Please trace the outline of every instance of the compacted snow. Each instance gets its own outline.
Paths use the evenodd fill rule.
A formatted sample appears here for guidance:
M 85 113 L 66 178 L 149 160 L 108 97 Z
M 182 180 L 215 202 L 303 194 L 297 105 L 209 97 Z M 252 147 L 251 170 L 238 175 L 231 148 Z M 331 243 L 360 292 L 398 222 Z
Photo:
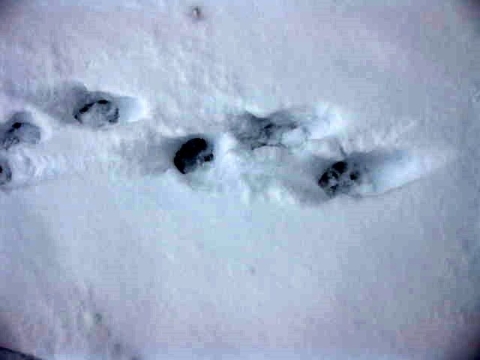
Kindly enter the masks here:
M 459 357 L 472 349 L 480 321 L 478 276 L 480 269 L 480 214 L 479 173 L 480 99 L 478 7 L 472 2 L 424 0 L 384 1 L 255 0 L 229 1 L 138 0 L 20 1 L 0 2 L 0 222 L 0 345 L 47 359 L 291 359 L 383 359 Z

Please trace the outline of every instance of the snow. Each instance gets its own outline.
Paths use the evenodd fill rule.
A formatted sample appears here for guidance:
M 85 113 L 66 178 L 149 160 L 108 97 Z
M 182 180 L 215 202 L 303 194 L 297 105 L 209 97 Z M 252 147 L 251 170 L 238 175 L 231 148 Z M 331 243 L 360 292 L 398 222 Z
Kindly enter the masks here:
M 473 3 L 450 1 L 268 1 L 168 1 L 51 0 L 19 1 L 0 2 L 0 122 L 5 125 L 20 111 L 41 129 L 41 142 L 14 145 L 0 155 L 11 167 L 13 180 L 0 191 L 0 265 L 0 345 L 48 359 L 91 359 L 236 358 L 360 359 L 443 358 L 466 348 L 480 325 L 478 279 L 480 267 L 479 169 L 480 97 L 478 22 Z M 315 183 L 326 166 L 348 154 L 374 164 L 372 196 L 326 196 Z M 94 128 L 77 123 L 73 115 L 87 96 L 101 96 L 119 104 L 120 123 Z M 216 158 L 190 174 L 182 175 L 172 165 L 173 156 L 184 141 L 198 135 L 212 143 Z M 274 146 L 254 148 L 241 140 L 240 132 L 255 133 L 244 119 L 247 113 L 297 125 L 276 135 Z M 103 108 L 97 108 L 94 120 L 102 120 Z

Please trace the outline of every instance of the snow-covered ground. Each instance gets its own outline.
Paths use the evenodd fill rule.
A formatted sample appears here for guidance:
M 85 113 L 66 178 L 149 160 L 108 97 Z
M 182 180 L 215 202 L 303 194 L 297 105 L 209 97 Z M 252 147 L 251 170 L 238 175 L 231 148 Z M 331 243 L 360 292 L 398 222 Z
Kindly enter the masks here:
M 480 323 L 478 275 L 480 271 L 480 59 L 479 9 L 473 1 L 433 0 L 323 0 L 198 0 L 84 0 L 0 1 L 0 117 L 2 137 L 0 206 L 0 345 L 49 359 L 291 359 L 365 359 L 442 358 L 470 348 Z M 328 165 L 345 157 L 373 166 L 367 186 L 354 196 L 339 195 L 330 199 L 316 183 Z M 196 135 L 206 138 L 213 151 L 213 160 L 184 176 L 174 168 L 173 157 L 183 142 Z M 261 130 L 247 121 L 267 117 L 280 126 L 269 146 L 257 147 Z M 19 120 L 36 126 L 17 133 Z

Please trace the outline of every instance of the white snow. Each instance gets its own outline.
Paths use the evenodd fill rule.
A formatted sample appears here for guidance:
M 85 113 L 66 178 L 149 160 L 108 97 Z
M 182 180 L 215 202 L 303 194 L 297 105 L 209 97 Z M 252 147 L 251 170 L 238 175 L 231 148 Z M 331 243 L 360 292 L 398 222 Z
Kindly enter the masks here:
M 41 143 L 13 146 L 0 154 L 12 167 L 13 180 L 0 191 L 0 345 L 48 359 L 319 359 L 364 359 L 441 358 L 465 349 L 480 324 L 478 274 L 480 267 L 480 148 L 480 81 L 478 7 L 452 0 L 357 1 L 281 0 L 270 1 L 102 0 L 1 1 L 0 7 L 0 123 L 7 123 L 14 113 L 27 110 L 42 131 Z M 348 154 L 374 154 L 373 196 L 328 198 L 315 183 L 326 166 Z M 247 111 L 260 117 L 275 113 L 279 122 L 291 117 L 300 127 L 280 135 L 277 146 L 248 149 L 231 131 Z M 121 123 L 96 129 L 80 126 L 72 116 L 80 98 L 89 91 L 106 94 L 120 103 Z M 198 134 L 213 143 L 215 159 L 192 174 L 182 175 L 174 167 L 171 159 L 184 140 Z

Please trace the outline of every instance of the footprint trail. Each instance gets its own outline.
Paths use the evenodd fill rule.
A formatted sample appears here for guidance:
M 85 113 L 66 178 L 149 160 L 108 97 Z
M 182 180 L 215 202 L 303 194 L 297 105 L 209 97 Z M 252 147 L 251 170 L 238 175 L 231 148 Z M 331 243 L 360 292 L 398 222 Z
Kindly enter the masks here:
M 348 132 L 348 125 L 344 116 L 333 107 L 324 104 L 283 109 L 266 114 L 246 112 L 227 116 L 224 125 L 214 133 L 196 134 L 180 137 L 165 136 L 150 126 L 123 128 L 117 125 L 139 120 L 146 114 L 139 99 L 117 96 L 107 92 L 91 91 L 81 86 L 71 87 L 64 99 L 63 108 L 58 104 L 47 107 L 50 114 L 62 114 L 66 122 L 57 128 L 55 139 L 48 142 L 41 137 L 45 131 L 35 123 L 35 116 L 26 111 L 16 112 L 0 129 L 0 137 L 3 141 L 5 153 L 0 157 L 0 185 L 5 191 L 35 184 L 45 180 L 69 174 L 87 172 L 95 166 L 121 176 L 158 176 L 166 174 L 195 189 L 220 193 L 236 193 L 243 199 L 262 198 L 291 203 L 320 203 L 338 195 L 348 195 L 356 197 L 379 195 L 405 185 L 426 175 L 429 170 L 419 158 L 404 150 L 386 149 L 346 154 L 341 143 Z M 51 149 L 66 149 L 63 143 L 72 148 L 72 153 L 62 153 Z

